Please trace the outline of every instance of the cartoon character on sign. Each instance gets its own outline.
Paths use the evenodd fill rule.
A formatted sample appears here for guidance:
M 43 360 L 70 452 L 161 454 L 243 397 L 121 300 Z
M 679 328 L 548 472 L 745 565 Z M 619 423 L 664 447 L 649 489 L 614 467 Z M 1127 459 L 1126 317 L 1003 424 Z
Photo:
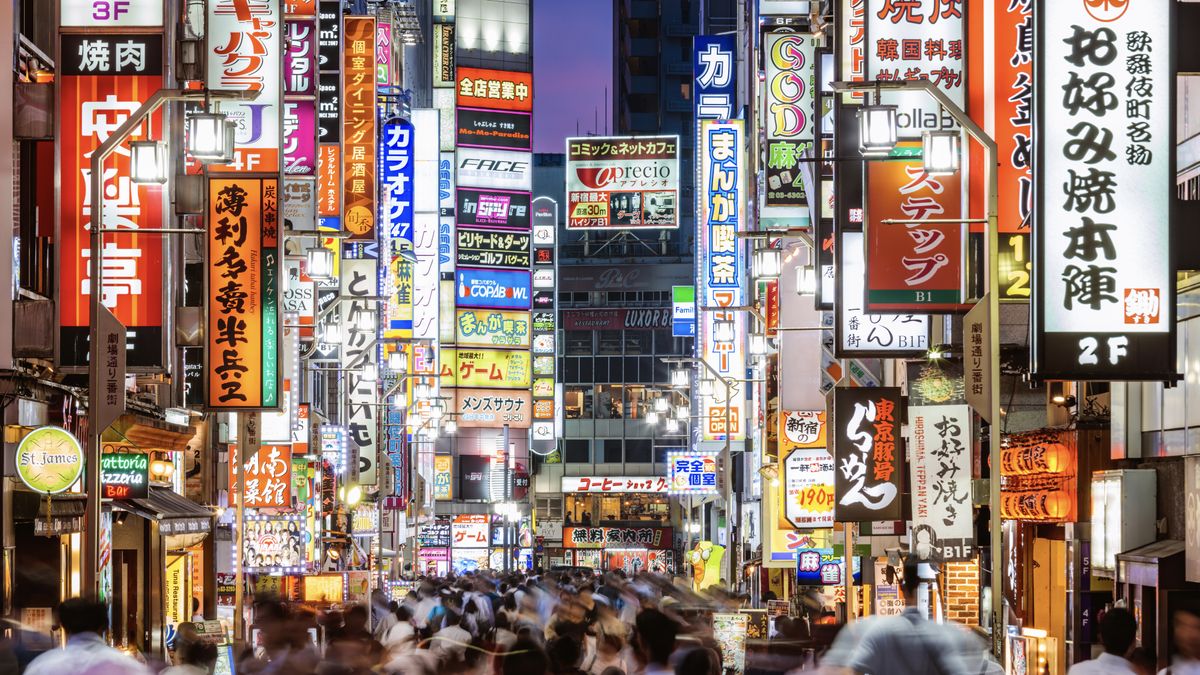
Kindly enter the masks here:
M 726 547 L 715 545 L 709 541 L 700 541 L 688 556 L 693 568 L 693 589 L 698 592 L 719 582 L 721 563 Z

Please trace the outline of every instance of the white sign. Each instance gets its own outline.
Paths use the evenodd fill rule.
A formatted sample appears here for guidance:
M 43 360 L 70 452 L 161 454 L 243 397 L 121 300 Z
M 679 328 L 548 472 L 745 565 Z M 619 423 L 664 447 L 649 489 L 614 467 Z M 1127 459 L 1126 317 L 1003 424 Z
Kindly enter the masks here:
M 669 492 L 670 485 L 668 480 L 663 477 L 590 476 L 580 477 L 570 477 L 564 476 L 561 480 L 561 492 L 566 493 L 644 493 L 665 494 Z
M 759 0 L 759 16 L 778 15 L 807 15 L 810 10 L 810 2 L 807 0 L 800 1 L 790 0 Z
M 648 136 L 644 137 L 588 137 L 567 139 L 566 185 L 567 195 L 566 229 L 629 229 L 678 227 L 679 169 L 679 136 Z
M 971 487 L 972 467 L 970 406 L 965 405 L 943 405 L 939 406 L 914 406 L 909 409 L 909 457 L 911 465 L 911 489 L 912 521 L 911 550 L 920 560 L 967 560 L 973 558 L 973 507 Z
M 841 290 L 838 306 L 840 318 L 840 349 L 843 354 L 860 354 L 900 352 L 915 353 L 927 351 L 929 344 L 929 316 L 917 314 L 897 314 L 877 315 L 865 313 L 863 309 L 865 295 L 864 282 L 866 273 L 864 261 L 863 236 L 862 232 L 843 232 L 839 255 L 842 268 L 840 272 Z
M 345 376 L 348 399 L 347 437 L 351 462 L 357 462 L 358 484 L 371 485 L 376 484 L 378 444 L 377 403 L 379 383 L 362 378 L 362 365 L 372 363 L 378 372 L 378 349 L 375 343 L 376 330 L 362 331 L 355 320 L 360 312 L 376 313 L 377 303 L 356 298 L 378 295 L 378 261 L 373 259 L 342 260 L 340 269 L 341 295 L 346 299 L 341 303 L 339 316 L 344 338 L 341 367 L 347 369 Z
M 1037 278 L 1038 334 L 1035 361 L 1038 374 L 1070 376 L 1062 379 L 1148 379 L 1174 372 L 1174 282 L 1170 239 L 1173 174 L 1173 51 L 1171 18 L 1175 3 L 1164 0 L 1096 3 L 1083 0 L 1057 0 L 1035 4 L 1040 49 L 1036 55 L 1038 91 L 1048 93 L 1038 104 L 1036 175 L 1038 258 Z
M 793 527 L 806 529 L 832 527 L 834 523 L 834 460 L 829 451 L 823 448 L 793 450 L 783 461 L 784 476 L 783 481 L 784 517 Z
M 161 27 L 163 23 L 163 0 L 60 0 L 60 27 L 108 28 L 115 27 Z
M 933 83 L 957 105 L 965 110 L 965 56 L 964 3 L 939 0 L 917 0 L 902 2 L 886 2 L 882 0 L 868 0 L 866 10 L 868 44 L 865 50 L 867 80 L 927 80 Z M 898 105 L 898 137 L 903 138 L 920 138 L 923 131 L 957 128 L 957 123 L 935 100 L 923 91 L 884 92 L 883 103 Z M 1059 90 L 1046 88 L 1047 92 Z
M 457 149 L 456 162 L 457 170 L 456 179 L 458 187 L 468 187 L 530 191 L 532 187 L 532 153 L 468 147 L 461 147 Z
M 259 96 L 252 102 L 222 102 L 221 111 L 237 125 L 235 162 L 226 170 L 275 172 L 279 169 L 282 152 L 281 116 L 283 41 L 283 24 L 280 0 L 209 0 L 207 19 L 207 84 L 210 89 L 259 91 Z

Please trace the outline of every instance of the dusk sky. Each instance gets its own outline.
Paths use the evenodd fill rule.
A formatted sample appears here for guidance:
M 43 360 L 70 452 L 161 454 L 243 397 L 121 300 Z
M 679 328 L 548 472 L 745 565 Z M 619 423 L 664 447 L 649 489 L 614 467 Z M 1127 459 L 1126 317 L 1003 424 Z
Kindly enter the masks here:
M 536 152 L 564 152 L 564 138 L 576 135 L 576 122 L 581 136 L 591 131 L 599 109 L 599 132 L 602 133 L 611 108 L 612 86 L 612 0 L 534 0 L 533 34 L 535 103 L 534 108 L 534 148 Z M 604 108 L 604 89 L 609 88 L 609 108 Z

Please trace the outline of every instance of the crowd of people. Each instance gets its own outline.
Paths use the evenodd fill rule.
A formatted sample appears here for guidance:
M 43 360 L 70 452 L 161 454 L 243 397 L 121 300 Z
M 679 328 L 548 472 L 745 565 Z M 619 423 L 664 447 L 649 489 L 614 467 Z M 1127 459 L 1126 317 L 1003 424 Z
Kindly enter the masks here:
M 402 599 L 376 595 L 370 608 L 359 604 L 335 611 L 259 597 L 253 607 L 254 644 L 245 644 L 229 665 L 237 674 L 356 675 L 431 675 L 435 673 L 486 675 L 718 675 L 729 670 L 729 655 L 713 630 L 712 613 L 745 609 L 748 600 L 718 585 L 701 594 L 661 576 L 646 573 L 630 578 L 618 571 L 598 575 L 578 570 L 537 576 L 471 574 L 456 578 L 424 578 Z M 929 622 L 918 608 L 919 567 L 906 565 L 902 579 L 906 607 L 900 615 L 861 619 L 844 630 L 825 622 L 820 612 L 797 601 L 789 615 L 775 618 L 770 636 L 758 636 L 746 645 L 743 672 L 749 675 L 803 671 L 873 675 L 921 673 L 988 675 L 1003 672 L 987 653 L 982 639 L 962 626 Z M 103 639 L 108 619 L 104 604 L 73 598 L 57 609 L 57 622 L 67 636 L 65 647 L 44 653 L 29 665 L 25 675 L 209 675 L 217 671 L 218 648 L 185 623 L 174 640 L 173 663 L 154 667 L 108 646 Z M 1105 653 L 1095 660 L 1073 666 L 1070 673 L 1153 673 L 1143 654 L 1134 649 L 1136 626 L 1129 611 L 1114 607 L 1099 620 Z M 1171 673 L 1200 673 L 1200 616 L 1187 614 L 1176 621 L 1176 644 L 1181 653 Z

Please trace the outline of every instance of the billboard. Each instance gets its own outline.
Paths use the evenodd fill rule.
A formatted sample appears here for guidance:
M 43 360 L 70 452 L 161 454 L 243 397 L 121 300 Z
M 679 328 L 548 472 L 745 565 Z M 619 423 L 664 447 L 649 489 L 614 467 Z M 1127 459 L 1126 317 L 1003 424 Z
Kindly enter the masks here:
M 601 137 L 567 138 L 566 143 L 566 186 L 568 206 L 567 229 L 617 229 L 674 228 L 679 226 L 679 140 L 677 136 L 648 136 L 644 137 Z
M 526 271 L 498 270 L 467 268 L 458 268 L 455 273 L 456 303 L 462 307 L 508 309 L 530 309 L 530 273 Z
M 1175 3 L 1164 0 L 1145 0 L 1135 3 L 1043 2 L 1034 2 L 1037 36 L 1035 80 L 1040 90 L 1056 94 L 1048 105 L 1045 96 L 1037 99 L 1035 147 L 1036 211 L 1032 364 L 1035 377 L 1076 380 L 1176 380 L 1175 285 L 1171 248 L 1175 166 L 1171 132 L 1175 123 L 1172 21 Z
M 494 70 L 466 67 L 457 67 L 457 107 L 463 107 L 528 112 L 532 112 L 532 73 Z
M 353 239 L 374 240 L 376 201 L 376 116 L 375 50 L 376 24 L 374 17 L 362 16 L 344 16 L 342 64 L 343 68 L 342 103 L 342 159 L 343 163 L 342 186 L 343 198 L 342 229 L 351 233 Z
M 498 428 L 506 425 L 515 429 L 528 429 L 531 423 L 531 395 L 529 391 L 508 391 L 488 389 L 456 388 L 453 392 L 455 401 L 454 410 L 459 428 Z
M 278 236 L 279 180 L 271 178 L 214 178 L 209 180 L 209 200 L 207 258 L 207 408 L 231 411 L 277 408 L 280 404 L 280 261 Z
M 830 431 L 837 470 L 835 474 L 835 513 L 837 522 L 863 522 L 901 519 L 903 479 L 905 459 L 903 437 L 900 432 L 903 415 L 900 389 L 891 387 L 853 388 L 837 387 L 831 393 L 833 414 L 830 424 Z
M 530 151 L 532 147 L 531 124 L 531 115 L 526 113 L 507 112 L 458 108 L 456 139 L 458 147 L 467 146 Z
M 528 192 L 516 192 L 495 190 L 457 189 L 456 194 L 456 207 L 455 214 L 459 225 L 528 229 L 530 225 L 530 197 Z
M 520 389 L 529 389 L 531 385 L 531 365 L 529 352 L 516 350 L 476 349 L 454 349 L 442 348 L 440 356 L 440 383 L 442 387 L 462 387 Z
M 89 195 L 90 156 L 104 138 L 163 85 L 163 39 L 158 35 L 62 35 L 58 77 L 60 146 L 59 174 L 58 311 L 60 327 L 60 366 L 82 367 L 87 365 L 91 284 L 89 230 L 93 221 Z M 105 237 L 103 283 L 100 292 L 101 303 L 127 328 L 127 365 L 133 368 L 163 366 L 163 305 L 162 236 L 135 234 L 138 229 L 163 227 L 163 187 L 131 183 L 129 149 L 122 146 L 106 160 L 103 227 L 130 231 Z M 160 108 L 132 139 L 139 140 L 164 137 L 164 118 Z
M 471 229 L 461 226 L 457 231 L 457 265 L 505 269 L 528 270 L 531 264 L 531 233 L 514 231 Z
M 463 346 L 505 347 L 512 348 L 529 348 L 531 329 L 529 312 L 474 309 L 456 309 L 455 318 L 457 344 Z
M 457 184 L 461 187 L 470 187 L 490 189 L 523 191 L 528 192 L 532 186 L 532 153 L 482 148 L 463 147 L 456 151 L 457 174 Z

